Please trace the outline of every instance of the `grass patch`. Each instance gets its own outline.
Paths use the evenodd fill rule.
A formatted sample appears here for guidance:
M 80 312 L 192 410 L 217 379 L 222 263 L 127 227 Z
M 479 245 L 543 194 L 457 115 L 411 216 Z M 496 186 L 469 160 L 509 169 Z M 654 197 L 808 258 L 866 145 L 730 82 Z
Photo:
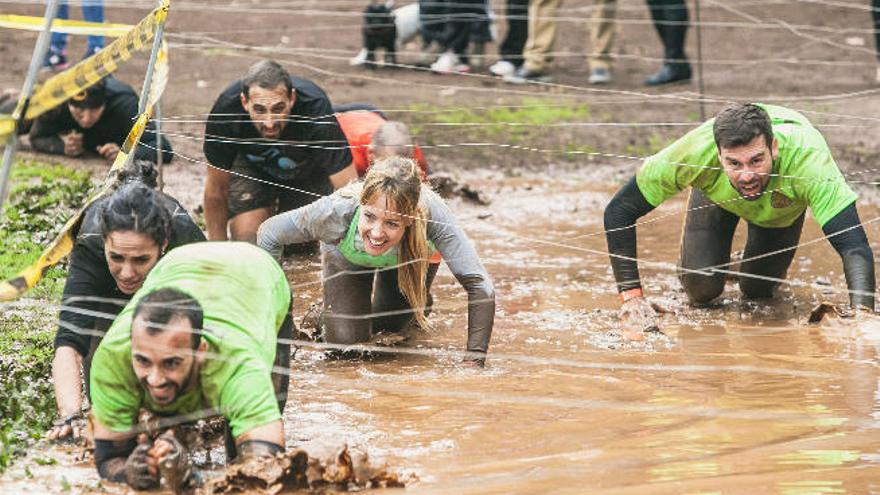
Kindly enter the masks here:
M 56 303 L 60 298 L 67 267 L 56 267 L 49 270 L 41 281 L 28 295 L 32 304 L 0 305 L 0 474 L 35 439 L 39 438 L 51 424 L 56 414 L 51 379 L 51 366 L 56 312 L 39 301 Z M 10 195 L 0 218 L 0 243 L 4 247 L 0 256 L 0 277 L 6 279 L 14 275 L 38 258 L 43 249 L 57 234 L 64 223 L 85 201 L 92 186 L 89 174 L 53 164 L 31 160 L 16 161 L 12 171 Z

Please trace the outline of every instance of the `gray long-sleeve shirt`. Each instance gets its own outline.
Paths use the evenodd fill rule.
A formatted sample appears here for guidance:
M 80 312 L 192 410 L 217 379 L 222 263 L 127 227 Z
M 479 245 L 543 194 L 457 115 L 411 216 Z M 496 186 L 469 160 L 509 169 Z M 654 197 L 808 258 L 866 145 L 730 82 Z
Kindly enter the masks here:
M 427 238 L 434 244 L 455 277 L 468 293 L 468 330 L 467 351 L 487 352 L 494 320 L 495 309 L 494 290 L 491 279 L 466 234 L 457 224 L 453 215 L 443 200 L 427 187 L 423 185 L 420 202 L 427 215 Z M 257 235 L 258 245 L 265 249 L 276 259 L 280 259 L 284 245 L 318 240 L 335 248 L 345 237 L 359 203 L 360 183 L 340 190 L 304 207 L 274 216 L 262 224 Z

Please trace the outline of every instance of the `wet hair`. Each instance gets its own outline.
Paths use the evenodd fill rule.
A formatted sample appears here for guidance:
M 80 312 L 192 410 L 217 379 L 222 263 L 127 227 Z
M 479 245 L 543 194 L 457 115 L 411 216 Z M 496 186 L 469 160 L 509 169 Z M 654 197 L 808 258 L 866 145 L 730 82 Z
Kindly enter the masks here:
M 397 121 L 388 121 L 379 126 L 374 133 L 371 140 L 371 145 L 374 155 L 379 159 L 394 156 L 413 158 L 414 154 L 413 141 L 408 128 L 404 123 Z
M 714 139 L 718 148 L 732 148 L 746 145 L 759 136 L 763 136 L 768 147 L 772 145 L 774 137 L 769 115 L 763 108 L 751 103 L 733 104 L 721 110 L 715 119 L 713 126 Z
M 105 79 L 100 79 L 99 81 L 68 99 L 68 103 L 72 106 L 80 108 L 97 108 L 103 106 L 106 102 L 106 84 Z
M 241 91 L 245 98 L 249 98 L 249 90 L 251 86 L 255 85 L 261 88 L 268 89 L 273 89 L 283 84 L 289 94 L 293 88 L 290 75 L 286 69 L 276 62 L 272 60 L 263 60 L 251 66 L 247 71 L 241 81 Z
M 157 193 L 152 189 L 142 182 L 136 180 L 122 185 L 101 205 L 99 213 L 100 225 L 103 238 L 106 239 L 111 233 L 119 231 L 129 231 L 145 235 L 155 241 L 160 250 L 170 238 L 171 228 L 171 215 L 161 203 Z
M 132 319 L 142 317 L 147 324 L 146 332 L 152 336 L 165 331 L 170 321 L 178 316 L 188 319 L 193 330 L 191 334 L 191 343 L 193 350 L 197 349 L 200 343 L 204 317 L 202 306 L 197 300 L 185 292 L 172 288 L 162 288 L 149 293 L 139 300 L 135 308 Z
M 142 183 L 153 190 L 158 186 L 158 172 L 154 163 L 147 160 L 141 160 L 135 159 L 117 173 L 117 184 L 122 185 L 131 182 L 137 181 Z
M 427 242 L 426 218 L 419 204 L 422 183 L 420 169 L 413 159 L 395 156 L 378 160 L 367 172 L 360 198 L 360 205 L 368 205 L 380 194 L 384 194 L 386 199 L 393 204 L 396 213 L 411 221 L 405 228 L 399 247 L 398 285 L 401 292 L 414 310 L 416 322 L 422 328 L 428 327 L 424 311 L 427 300 L 426 277 L 430 253 Z

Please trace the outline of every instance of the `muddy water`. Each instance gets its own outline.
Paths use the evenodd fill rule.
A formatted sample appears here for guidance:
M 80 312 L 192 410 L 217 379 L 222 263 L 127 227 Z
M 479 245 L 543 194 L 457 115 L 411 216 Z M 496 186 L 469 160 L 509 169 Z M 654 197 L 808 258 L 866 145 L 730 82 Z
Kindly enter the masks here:
M 365 362 L 329 360 L 318 350 L 301 348 L 292 365 L 291 395 L 285 415 L 288 444 L 320 454 L 343 443 L 361 447 L 420 480 L 407 491 L 422 493 L 764 493 L 773 494 L 880 493 L 880 394 L 878 366 L 879 323 L 810 327 L 804 322 L 811 306 L 821 300 L 845 301 L 845 296 L 811 288 L 784 288 L 777 299 L 768 303 L 743 302 L 732 282 L 716 308 L 688 308 L 672 269 L 641 264 L 648 294 L 670 311 L 661 321 L 665 335 L 630 345 L 620 340 L 615 313 L 617 304 L 607 257 L 590 251 L 605 251 L 601 211 L 616 188 L 586 173 L 553 174 L 554 178 L 470 176 L 468 182 L 487 193 L 493 202 L 485 207 L 450 201 L 494 278 L 499 305 L 487 369 L 462 368 L 454 352 L 463 348 L 466 335 L 466 296 L 444 266 L 435 283 L 434 331 L 414 335 L 399 353 Z M 677 260 L 684 195 L 653 212 L 639 232 L 640 256 L 670 265 Z M 59 488 L 61 475 L 78 491 L 95 486 L 94 471 L 49 448 L 36 454 L 60 459 L 58 466 L 33 466 L 37 479 L 29 480 L 14 468 L 0 489 Z M 790 279 L 844 288 L 839 259 L 825 241 L 799 249 L 790 273 Z M 319 296 L 319 263 L 293 259 L 286 264 L 295 292 L 296 320 Z M 820 237 L 820 230 L 808 219 L 803 241 Z M 880 216 L 876 206 L 860 207 L 863 221 Z M 880 233 L 873 224 L 867 231 L 876 248 Z M 744 240 L 740 231 L 735 246 L 740 250 Z

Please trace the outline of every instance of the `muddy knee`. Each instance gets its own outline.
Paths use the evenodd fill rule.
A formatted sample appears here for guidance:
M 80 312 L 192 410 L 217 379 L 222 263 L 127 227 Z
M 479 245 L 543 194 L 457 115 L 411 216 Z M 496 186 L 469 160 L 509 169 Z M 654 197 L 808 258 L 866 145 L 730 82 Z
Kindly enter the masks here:
M 773 296 L 778 283 L 770 281 L 741 277 L 739 280 L 739 287 L 744 297 L 750 299 L 760 299 L 769 298 Z
M 680 275 L 680 280 L 684 289 L 691 303 L 699 304 L 708 302 L 720 296 L 724 289 L 725 281 L 723 275 L 715 275 L 709 276 L 692 273 L 688 273 Z
M 323 319 L 324 321 L 323 336 L 325 342 L 333 344 L 350 345 L 369 341 L 372 335 L 371 326 L 369 319 L 355 319 L 338 317 L 334 317 L 331 312 L 326 312 Z

